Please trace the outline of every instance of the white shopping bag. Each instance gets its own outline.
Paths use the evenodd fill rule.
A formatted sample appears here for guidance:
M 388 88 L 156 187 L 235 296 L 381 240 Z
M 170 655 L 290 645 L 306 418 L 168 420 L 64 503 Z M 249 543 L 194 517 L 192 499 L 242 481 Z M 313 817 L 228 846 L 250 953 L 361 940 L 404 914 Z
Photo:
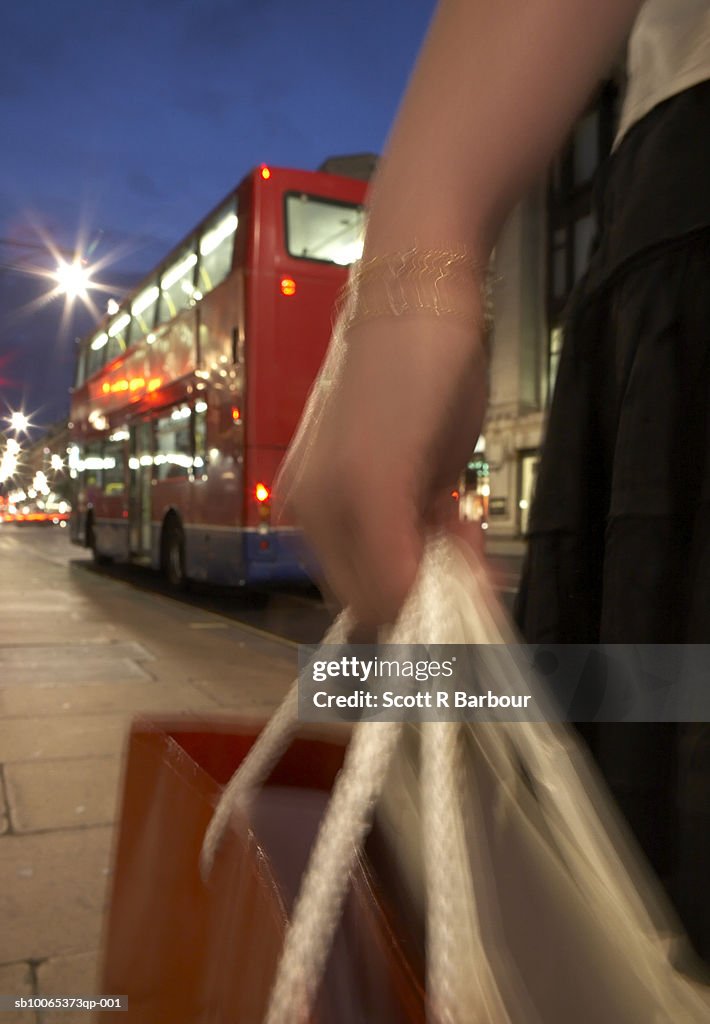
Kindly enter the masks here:
M 710 1020 L 709 993 L 673 969 L 677 932 L 616 820 L 602 788 L 565 729 L 545 722 L 497 722 L 483 723 L 423 722 L 413 743 L 411 726 L 396 722 L 363 722 L 354 728 L 345 764 L 336 784 L 296 903 L 272 995 L 266 1024 L 299 1024 L 307 1019 L 328 954 L 353 865 L 378 812 L 378 825 L 426 925 L 427 993 L 431 1019 L 439 1024 L 593 1024 L 698 1024 Z M 510 644 L 510 657 L 490 659 L 492 689 L 537 692 L 515 655 L 514 637 L 489 584 L 485 567 L 456 539 L 439 536 L 429 542 L 417 581 L 394 628 L 383 638 L 387 643 Z M 234 808 L 246 806 L 298 728 L 296 683 L 227 787 L 208 831 L 202 856 L 207 867 Z M 345 643 L 353 624 L 346 611 L 336 622 L 323 643 Z

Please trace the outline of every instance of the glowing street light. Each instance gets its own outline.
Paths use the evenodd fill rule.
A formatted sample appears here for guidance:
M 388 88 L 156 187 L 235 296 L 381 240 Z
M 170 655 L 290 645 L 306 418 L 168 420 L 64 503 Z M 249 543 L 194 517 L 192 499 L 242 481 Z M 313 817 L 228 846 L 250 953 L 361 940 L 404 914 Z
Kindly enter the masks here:
M 19 443 L 13 438 L 6 439 L 6 446 L 0 457 L 0 483 L 4 483 L 14 477 L 18 467 L 19 457 L 21 449 Z
M 0 483 L 3 483 L 12 478 L 17 470 L 17 455 L 7 449 L 0 459 Z
M 17 433 L 26 432 L 30 425 L 28 417 L 20 411 L 13 411 L 9 417 L 7 417 L 11 429 Z
M 47 494 L 50 492 L 46 475 L 41 471 L 37 471 L 34 477 L 32 486 L 34 490 L 42 494 Z
M 60 261 L 54 274 L 59 287 L 59 292 L 66 295 L 71 299 L 79 297 L 86 298 L 88 288 L 92 286 L 89 271 L 78 258 L 70 263 Z
M 88 261 L 97 246 L 98 239 L 85 250 L 82 244 L 71 250 L 60 247 L 39 229 L 41 241 L 35 242 L 0 237 L 0 253 L 7 247 L 29 253 L 35 250 L 53 261 L 54 270 L 45 265 L 45 258 L 33 266 L 27 260 L 26 256 L 8 266 L 21 272 L 52 282 L 48 293 L 39 296 L 27 306 L 27 310 L 38 309 L 59 296 L 65 297 L 62 325 L 66 323 L 74 304 L 79 299 L 97 320 L 101 315 L 92 297 L 93 292 L 108 292 L 109 288 L 95 280 L 93 276 L 99 273 L 113 257 L 109 256 L 96 260 L 90 266 Z

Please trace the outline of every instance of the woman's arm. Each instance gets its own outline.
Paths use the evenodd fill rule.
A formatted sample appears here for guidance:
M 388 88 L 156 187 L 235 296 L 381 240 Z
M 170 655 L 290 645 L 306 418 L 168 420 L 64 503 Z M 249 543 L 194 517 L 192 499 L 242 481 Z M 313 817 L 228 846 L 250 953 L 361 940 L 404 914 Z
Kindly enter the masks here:
M 638 0 L 441 0 L 408 88 L 373 189 L 365 250 L 366 259 L 412 249 L 466 249 L 485 264 L 507 213 L 558 148 L 633 21 Z M 455 298 L 468 319 L 417 312 L 356 320 L 346 331 L 344 365 L 317 427 L 309 423 L 291 448 L 280 481 L 336 594 L 368 626 L 392 621 L 415 576 L 426 531 L 474 447 L 483 420 L 486 400 L 486 355 L 483 339 L 480 283 L 473 276 L 467 289 L 456 285 Z
M 414 228 L 420 245 L 465 242 L 486 257 L 494 245 L 503 220 L 534 178 L 548 164 L 613 59 L 638 10 L 640 0 L 441 0 L 413 73 L 374 184 L 366 256 L 411 245 Z

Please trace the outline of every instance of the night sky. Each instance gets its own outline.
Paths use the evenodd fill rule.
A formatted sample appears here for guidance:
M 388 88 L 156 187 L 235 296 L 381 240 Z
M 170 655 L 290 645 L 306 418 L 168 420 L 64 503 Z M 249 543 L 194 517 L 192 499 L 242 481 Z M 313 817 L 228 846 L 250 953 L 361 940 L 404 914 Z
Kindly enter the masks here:
M 62 297 L 41 304 L 53 284 L 27 271 L 55 268 L 47 243 L 72 252 L 77 246 L 102 268 L 96 275 L 109 291 L 91 293 L 101 315 L 107 300 L 138 280 L 257 163 L 314 169 L 328 155 L 381 150 L 434 6 L 434 0 L 302 0 L 301 4 L 272 0 L 29 0 L 4 4 L 0 44 L 0 418 L 21 407 L 40 428 L 66 415 L 74 367 L 75 338 L 92 328 L 93 316 L 79 303 L 69 312 Z

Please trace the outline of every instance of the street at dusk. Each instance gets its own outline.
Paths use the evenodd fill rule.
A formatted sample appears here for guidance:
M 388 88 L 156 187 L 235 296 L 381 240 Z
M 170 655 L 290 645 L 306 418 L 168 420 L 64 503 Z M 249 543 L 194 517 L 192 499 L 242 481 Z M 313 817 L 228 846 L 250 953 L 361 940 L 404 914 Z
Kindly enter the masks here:
M 30 0 L 5 5 L 0 43 L 0 854 L 0 1024 L 97 1024 L 116 1011 L 133 1024 L 705 1024 L 710 1023 L 710 586 L 709 273 L 710 255 L 710 0 L 362 0 L 357 4 L 304 0 Z

